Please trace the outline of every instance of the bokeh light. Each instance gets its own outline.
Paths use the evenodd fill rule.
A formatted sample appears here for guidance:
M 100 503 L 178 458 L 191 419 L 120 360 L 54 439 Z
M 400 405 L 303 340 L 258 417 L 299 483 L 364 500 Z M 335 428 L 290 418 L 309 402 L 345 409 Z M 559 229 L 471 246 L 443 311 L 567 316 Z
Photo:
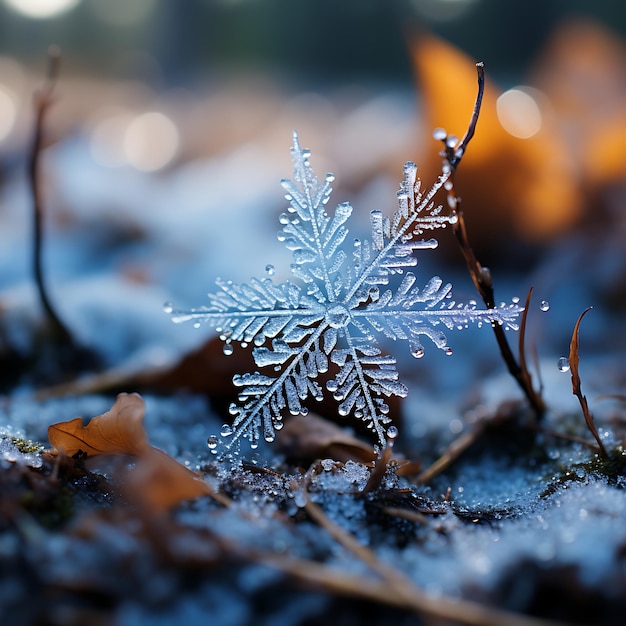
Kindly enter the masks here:
M 3 0 L 6 5 L 18 13 L 30 18 L 41 19 L 49 18 L 58 16 L 74 8 L 82 0 Z
M 138 169 L 146 172 L 159 170 L 167 165 L 173 160 L 177 153 L 179 145 L 179 133 L 171 119 L 162 113 L 153 111 L 139 115 L 132 120 L 126 129 L 123 139 L 123 147 L 125 156 L 129 164 Z
M 496 104 L 498 120 L 504 129 L 511 135 L 518 138 L 527 139 L 538 133 L 542 126 L 542 113 L 536 98 L 531 94 L 529 89 L 517 87 L 504 92 L 498 99 Z

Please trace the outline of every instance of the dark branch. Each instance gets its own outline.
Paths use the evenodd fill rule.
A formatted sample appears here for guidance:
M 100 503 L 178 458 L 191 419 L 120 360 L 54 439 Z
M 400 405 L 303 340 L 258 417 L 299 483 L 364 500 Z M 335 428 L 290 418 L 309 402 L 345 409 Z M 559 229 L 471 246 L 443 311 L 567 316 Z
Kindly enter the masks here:
M 460 199 L 456 193 L 454 182 L 456 172 L 471 140 L 474 136 L 480 113 L 485 87 L 484 64 L 481 62 L 476 64 L 478 79 L 478 88 L 472 116 L 465 134 L 460 141 L 453 141 L 452 136 L 446 135 L 442 140 L 444 144 L 443 154 L 450 170 L 449 186 L 447 199 L 449 207 L 456 212 L 457 220 L 452 227 L 475 287 L 488 308 L 495 308 L 495 299 L 491 271 L 479 262 L 469 242 L 463 211 L 460 208 Z M 538 418 L 542 417 L 546 409 L 541 393 L 534 389 L 531 375 L 527 368 L 523 350 L 520 354 L 521 366 L 517 361 L 510 347 L 502 326 L 494 322 L 492 328 L 502 356 L 510 372 L 524 393 Z M 525 329 L 526 316 L 523 320 Z M 531 300 L 529 295 L 527 306 Z
M 43 128 L 46 114 L 53 102 L 53 92 L 59 70 L 60 60 L 60 51 L 58 47 L 52 45 L 48 51 L 48 66 L 46 83 L 34 95 L 35 117 L 35 125 L 33 141 L 29 161 L 29 175 L 30 185 L 33 201 L 33 265 L 34 275 L 41 302 L 52 329 L 57 338 L 64 343 L 73 344 L 72 336 L 57 314 L 49 298 L 43 274 L 42 252 L 43 236 L 43 213 L 44 213 L 40 180 L 40 163 L 43 146 Z

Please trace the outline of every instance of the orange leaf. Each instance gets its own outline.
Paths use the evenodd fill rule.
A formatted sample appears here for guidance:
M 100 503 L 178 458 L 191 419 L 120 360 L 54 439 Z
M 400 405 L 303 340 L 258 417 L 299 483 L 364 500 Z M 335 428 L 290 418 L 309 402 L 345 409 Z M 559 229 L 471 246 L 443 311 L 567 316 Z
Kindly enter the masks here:
M 159 449 L 152 447 L 148 447 L 138 460 L 134 469 L 128 476 L 124 482 L 124 490 L 128 499 L 138 500 L 147 507 L 157 510 L 167 510 L 185 501 L 208 495 L 215 497 L 214 490 L 196 474 Z
M 278 448 L 291 460 L 300 464 L 305 465 L 316 459 L 330 458 L 342 462 L 353 460 L 364 462 L 372 462 L 376 457 L 376 453 L 371 445 L 365 443 L 346 433 L 346 431 L 335 424 L 314 414 L 310 414 L 306 416 L 295 416 L 286 421 L 284 428 L 280 431 L 277 441 Z
M 593 192 L 598 187 L 624 180 L 626 176 L 626 161 L 623 156 L 626 139 L 626 84 L 624 80 L 624 69 L 626 65 L 626 47 L 621 39 L 604 27 L 589 21 L 580 19 L 567 22 L 560 26 L 539 59 L 534 79 L 537 85 L 549 97 L 556 118 L 563 129 L 562 135 L 575 158 L 586 187 Z
M 510 234 L 517 235 L 519 239 L 533 241 L 545 239 L 573 223 L 578 217 L 582 207 L 572 159 L 556 130 L 544 115 L 542 128 L 533 136 L 523 140 L 508 133 L 498 119 L 497 102 L 500 92 L 488 79 L 476 133 L 456 177 L 456 187 L 463 200 L 462 208 L 472 226 L 472 247 L 492 251 L 499 241 L 503 242 L 501 252 L 510 252 Z M 476 94 L 476 73 L 474 60 L 444 41 L 427 35 L 414 42 L 412 52 L 424 110 L 425 134 L 429 137 L 435 127 L 442 127 L 449 133 L 462 134 L 467 126 Z M 441 159 L 435 156 L 441 148 L 440 142 L 426 140 L 420 161 L 424 166 L 423 179 L 430 180 L 440 170 Z
M 145 411 L 145 404 L 140 395 L 134 394 L 120 393 L 117 398 L 115 403 L 109 411 L 91 420 L 85 427 L 80 417 L 72 420 L 51 425 L 48 429 L 48 437 L 51 444 L 54 448 L 70 457 L 81 451 L 90 457 L 103 454 L 126 454 L 139 455 L 143 453 L 148 446 L 147 439 L 143 426 L 143 419 Z

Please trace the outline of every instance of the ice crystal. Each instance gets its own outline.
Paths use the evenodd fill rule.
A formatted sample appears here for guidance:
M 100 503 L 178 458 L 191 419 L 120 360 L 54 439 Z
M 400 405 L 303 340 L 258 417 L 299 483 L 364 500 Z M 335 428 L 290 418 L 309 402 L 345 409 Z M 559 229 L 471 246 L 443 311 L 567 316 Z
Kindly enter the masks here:
M 283 413 L 307 414 L 305 403 L 310 397 L 321 401 L 324 391 L 318 377 L 332 369 L 335 373 L 324 385 L 338 403 L 337 414 L 361 420 L 375 433 L 380 444 L 385 446 L 389 409 L 384 398 L 407 395 L 407 387 L 399 381 L 395 357 L 383 353 L 377 344 L 376 335 L 406 342 L 415 359 L 423 356 L 422 336 L 450 354 L 443 328 L 460 330 L 472 323 L 500 324 L 516 330 L 516 321 L 522 309 L 516 302 L 491 309 L 479 310 L 475 302 L 457 303 L 451 298 L 451 287 L 435 275 L 421 288 L 413 271 L 407 271 L 418 263 L 413 252 L 436 248 L 437 240 L 421 236 L 455 222 L 455 213 L 445 215 L 432 199 L 451 174 L 445 170 L 426 194 L 421 191 L 415 163 L 405 163 L 404 179 L 397 194 L 398 208 L 390 218 L 378 210 L 371 211 L 371 239 L 353 241 L 351 252 L 344 249 L 352 206 L 341 202 L 330 216 L 325 208 L 331 193 L 332 173 L 319 183 L 309 162 L 310 152 L 301 147 L 295 132 L 291 152 L 294 168 L 293 179 L 281 180 L 290 207 L 279 218 L 282 228 L 277 237 L 294 254 L 290 271 L 295 279 L 276 284 L 270 276 L 252 279 L 245 285 L 217 279 L 218 292 L 209 294 L 208 305 L 188 311 L 167 311 L 175 322 L 206 322 L 216 329 L 225 344 L 225 354 L 231 353 L 231 343 L 254 344 L 252 352 L 256 365 L 263 370 L 234 376 L 233 383 L 238 389 L 238 403 L 231 404 L 232 426 L 222 429 L 222 439 L 212 435 L 211 451 L 217 453 L 221 447 L 231 448 L 243 436 L 256 447 L 261 436 L 271 442 L 282 425 Z

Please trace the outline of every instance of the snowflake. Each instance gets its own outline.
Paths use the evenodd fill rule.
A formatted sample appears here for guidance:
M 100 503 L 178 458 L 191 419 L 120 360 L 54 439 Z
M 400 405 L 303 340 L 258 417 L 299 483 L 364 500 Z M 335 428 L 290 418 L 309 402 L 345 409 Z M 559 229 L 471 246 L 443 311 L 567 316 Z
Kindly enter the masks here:
M 331 217 L 325 210 L 335 177 L 330 173 L 319 183 L 309 162 L 310 152 L 301 148 L 295 132 L 291 152 L 294 165 L 294 180 L 281 180 L 290 207 L 279 218 L 282 228 L 277 237 L 294 254 L 290 269 L 297 282 L 276 283 L 269 277 L 253 279 L 246 285 L 217 279 L 218 292 L 209 294 L 209 305 L 187 311 L 168 310 L 174 322 L 194 320 L 208 323 L 220 334 L 226 355 L 233 352 L 231 343 L 254 344 L 253 357 L 258 368 L 274 368 L 271 373 L 254 372 L 235 376 L 232 383 L 239 388 L 238 401 L 229 407 L 234 422 L 223 426 L 220 437 L 210 436 L 209 447 L 216 454 L 221 445 L 229 449 L 243 437 L 256 447 L 261 436 L 268 442 L 274 441 L 276 431 L 282 428 L 285 409 L 292 415 L 308 413 L 303 403 L 311 397 L 321 401 L 324 391 L 317 377 L 334 367 L 338 372 L 324 385 L 338 403 L 338 414 L 362 420 L 385 446 L 389 408 L 384 399 L 393 395 L 405 397 L 408 390 L 399 380 L 395 357 L 382 353 L 376 342 L 376 335 L 406 342 L 415 359 L 424 355 L 423 336 L 448 353 L 452 352 L 440 327 L 462 329 L 473 323 L 499 324 L 517 330 L 516 320 L 523 309 L 515 303 L 479 311 L 475 302 L 457 304 L 451 297 L 451 287 L 435 275 L 421 289 L 413 272 L 406 270 L 418 264 L 413 252 L 436 248 L 437 240 L 419 238 L 424 234 L 455 222 L 456 214 L 445 215 L 432 199 L 451 174 L 445 170 L 427 193 L 421 192 L 415 163 L 405 163 L 404 179 L 397 194 L 399 208 L 390 219 L 377 210 L 371 212 L 371 240 L 354 240 L 350 253 L 342 247 L 349 233 L 346 224 L 353 210 L 349 203 L 339 204 Z

